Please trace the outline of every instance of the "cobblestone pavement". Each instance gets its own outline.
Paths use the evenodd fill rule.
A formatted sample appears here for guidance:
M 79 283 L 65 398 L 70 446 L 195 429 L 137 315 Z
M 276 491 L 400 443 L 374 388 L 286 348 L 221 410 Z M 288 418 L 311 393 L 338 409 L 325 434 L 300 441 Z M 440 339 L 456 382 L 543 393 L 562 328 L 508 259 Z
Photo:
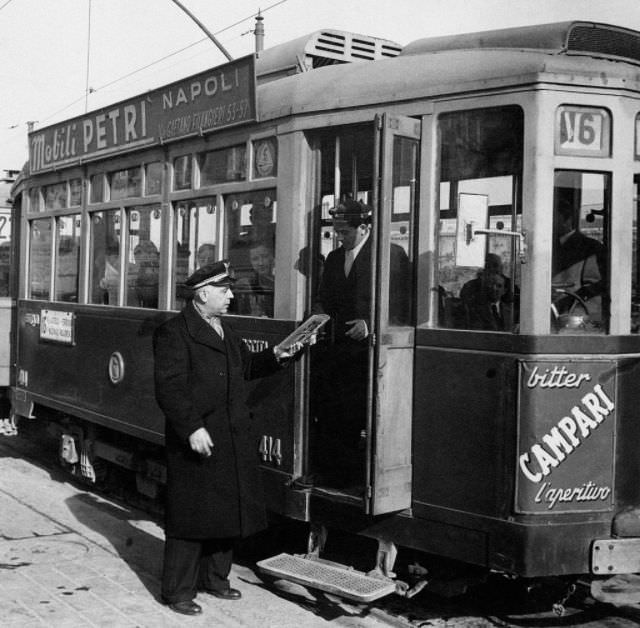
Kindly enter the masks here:
M 249 567 L 235 564 L 231 575 L 232 585 L 242 590 L 242 601 L 224 601 L 202 593 L 196 598 L 203 608 L 203 615 L 194 618 L 177 615 L 158 602 L 163 536 L 161 528 L 143 513 L 83 490 L 66 479 L 62 472 L 48 470 L 28 460 L 5 439 L 0 439 L 0 624 L 4 627 L 150 627 L 193 626 L 307 628 L 330 626 L 374 627 L 404 624 L 385 619 L 378 609 L 345 603 L 339 599 L 284 582 L 265 582 Z

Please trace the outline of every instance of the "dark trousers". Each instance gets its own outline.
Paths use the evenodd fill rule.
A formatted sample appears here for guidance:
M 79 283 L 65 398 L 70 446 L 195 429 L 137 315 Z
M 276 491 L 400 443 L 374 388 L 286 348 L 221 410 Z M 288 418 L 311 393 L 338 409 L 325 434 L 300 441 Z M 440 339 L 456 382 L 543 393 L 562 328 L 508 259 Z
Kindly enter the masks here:
M 219 591 L 226 591 L 229 587 L 228 575 L 231 570 L 234 539 L 182 539 L 167 537 L 165 542 L 161 594 L 163 601 L 170 603 L 193 600 L 196 596 L 198 589 L 207 589 Z

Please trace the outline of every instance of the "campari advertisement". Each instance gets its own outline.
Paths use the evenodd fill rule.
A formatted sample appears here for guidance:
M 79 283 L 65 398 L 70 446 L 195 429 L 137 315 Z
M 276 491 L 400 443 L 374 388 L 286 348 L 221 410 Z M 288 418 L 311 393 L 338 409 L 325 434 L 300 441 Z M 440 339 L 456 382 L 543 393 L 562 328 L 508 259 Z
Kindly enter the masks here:
M 609 510 L 612 506 L 614 486 L 614 441 L 616 414 L 616 387 L 615 364 L 611 361 L 537 361 L 520 362 L 518 447 L 516 509 L 520 513 L 558 513 Z

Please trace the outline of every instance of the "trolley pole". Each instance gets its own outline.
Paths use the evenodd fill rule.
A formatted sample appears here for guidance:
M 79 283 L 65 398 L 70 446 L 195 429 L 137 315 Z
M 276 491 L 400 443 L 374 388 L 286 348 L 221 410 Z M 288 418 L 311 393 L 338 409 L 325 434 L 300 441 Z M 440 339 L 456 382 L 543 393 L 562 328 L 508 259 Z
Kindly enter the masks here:
M 217 39 L 205 26 L 196 16 L 192 13 L 178 0 L 173 0 L 173 2 L 187 14 L 205 33 L 214 43 L 219 49 L 226 57 L 229 61 L 233 61 L 233 58 L 224 47 Z

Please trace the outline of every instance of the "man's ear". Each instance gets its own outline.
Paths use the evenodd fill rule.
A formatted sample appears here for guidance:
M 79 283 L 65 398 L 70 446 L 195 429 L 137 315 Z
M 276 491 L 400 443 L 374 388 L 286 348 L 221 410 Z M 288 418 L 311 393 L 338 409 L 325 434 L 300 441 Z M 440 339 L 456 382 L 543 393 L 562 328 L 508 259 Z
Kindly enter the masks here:
M 206 291 L 202 290 L 199 290 L 197 294 L 198 300 L 202 303 L 206 303 L 207 301 L 207 296 Z

